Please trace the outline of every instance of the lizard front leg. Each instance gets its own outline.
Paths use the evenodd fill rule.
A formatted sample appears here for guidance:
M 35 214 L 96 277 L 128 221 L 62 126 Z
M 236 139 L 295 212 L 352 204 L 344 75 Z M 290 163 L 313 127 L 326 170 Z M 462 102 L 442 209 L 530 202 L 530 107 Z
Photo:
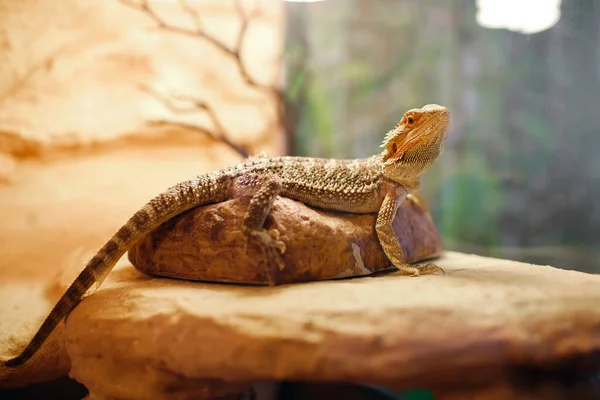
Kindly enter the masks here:
M 386 193 L 377 217 L 376 224 L 376 232 L 380 243 L 386 255 L 393 265 L 403 272 L 416 276 L 423 274 L 432 274 L 438 272 L 444 273 L 443 269 L 431 263 L 413 266 L 406 262 L 403 249 L 396 236 L 392 227 L 392 223 L 399 206 L 406 196 L 406 191 L 400 187 L 389 188 Z
M 281 190 L 282 186 L 280 178 L 275 174 L 259 175 L 252 174 L 241 178 L 238 183 L 245 188 L 241 191 L 249 191 L 253 194 L 242 223 L 242 231 L 246 237 L 256 243 L 261 249 L 267 261 L 268 266 L 267 277 L 270 285 L 274 285 L 274 275 L 270 266 L 274 262 L 281 271 L 285 266 L 281 257 L 286 249 L 285 243 L 279 240 L 279 231 L 275 228 L 267 230 L 263 227 L 267 216 L 271 209 L 274 200 Z

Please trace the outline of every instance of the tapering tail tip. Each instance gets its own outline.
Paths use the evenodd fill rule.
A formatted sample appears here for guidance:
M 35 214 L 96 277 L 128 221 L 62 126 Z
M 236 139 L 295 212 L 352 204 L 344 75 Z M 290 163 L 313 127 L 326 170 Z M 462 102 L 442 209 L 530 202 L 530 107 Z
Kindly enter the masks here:
M 6 368 L 13 368 L 17 367 L 22 364 L 15 358 L 11 359 L 10 359 L 4 362 L 3 362 L 2 366 Z
M 21 352 L 21 353 L 14 357 L 9 359 L 2 362 L 2 366 L 6 368 L 15 368 L 20 366 L 28 362 L 35 354 L 40 347 L 43 342 L 41 342 L 34 338 Z

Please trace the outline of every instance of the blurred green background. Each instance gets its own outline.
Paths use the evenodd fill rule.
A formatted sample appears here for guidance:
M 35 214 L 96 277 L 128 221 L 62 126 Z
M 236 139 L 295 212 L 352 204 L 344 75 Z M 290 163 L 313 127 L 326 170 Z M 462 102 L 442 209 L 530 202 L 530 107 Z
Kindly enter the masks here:
M 452 125 L 445 153 L 423 179 L 422 188 L 447 249 L 468 252 L 596 273 L 600 272 L 600 66 L 600 3 L 593 0 L 562 0 L 560 20 L 547 30 L 532 34 L 482 27 L 476 20 L 476 0 L 330 0 L 313 3 L 286 3 L 286 88 L 289 112 L 297 117 L 293 154 L 331 157 L 361 157 L 377 153 L 384 134 L 392 128 L 406 110 L 429 103 L 445 104 L 452 112 Z M 516 16 L 535 18 L 521 9 Z

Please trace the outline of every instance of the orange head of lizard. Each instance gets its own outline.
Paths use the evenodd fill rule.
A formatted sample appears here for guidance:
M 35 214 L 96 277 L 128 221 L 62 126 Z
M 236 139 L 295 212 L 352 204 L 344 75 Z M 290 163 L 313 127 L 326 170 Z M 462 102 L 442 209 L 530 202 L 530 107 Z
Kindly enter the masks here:
M 418 185 L 419 178 L 435 161 L 443 151 L 444 142 L 447 136 L 450 120 L 450 114 L 447 108 L 439 105 L 429 104 L 420 109 L 412 109 L 406 112 L 400 121 L 386 136 L 382 145 L 384 149 L 382 153 L 383 172 L 386 177 L 407 186 Z

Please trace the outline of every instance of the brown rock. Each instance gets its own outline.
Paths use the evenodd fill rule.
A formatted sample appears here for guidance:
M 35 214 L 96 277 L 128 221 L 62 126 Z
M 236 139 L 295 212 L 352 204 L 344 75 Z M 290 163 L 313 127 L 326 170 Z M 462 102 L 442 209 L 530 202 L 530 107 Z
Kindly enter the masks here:
M 71 376 L 83 383 L 98 397 L 129 399 L 174 399 L 201 398 L 200 380 L 222 380 L 240 382 L 288 379 L 292 380 L 349 381 L 387 385 L 398 389 L 424 387 L 459 398 L 458 388 L 496 386 L 517 379 L 527 380 L 526 370 L 549 369 L 568 364 L 571 372 L 584 365 L 598 367 L 598 360 L 593 358 L 600 350 L 600 276 L 496 259 L 447 252 L 438 262 L 448 274 L 411 278 L 395 273 L 347 280 L 327 281 L 271 287 L 207 284 L 170 279 L 154 279 L 130 269 L 119 268 L 101 289 L 84 300 L 71 314 L 66 323 L 66 345 L 72 364 Z M 495 391 L 513 393 L 509 389 Z
M 376 238 L 375 231 L 375 214 L 362 215 L 330 212 L 311 208 L 302 203 L 286 198 L 277 198 L 264 226 L 268 229 L 277 228 L 287 248 L 282 257 L 285 267 L 281 270 L 268 264 L 269 260 L 256 245 L 251 244 L 247 253 L 245 249 L 246 240 L 241 231 L 241 223 L 250 199 L 244 198 L 194 209 L 167 222 L 139 242 L 129 253 L 129 260 L 141 271 L 149 274 L 193 280 L 242 283 L 267 284 L 267 268 L 271 268 L 276 283 L 281 284 L 366 275 L 375 272 L 394 268 L 387 259 Z M 394 224 L 394 229 L 410 262 L 431 258 L 441 253 L 442 247 L 439 235 L 429 214 L 424 212 L 411 201 L 407 201 L 399 208 Z

